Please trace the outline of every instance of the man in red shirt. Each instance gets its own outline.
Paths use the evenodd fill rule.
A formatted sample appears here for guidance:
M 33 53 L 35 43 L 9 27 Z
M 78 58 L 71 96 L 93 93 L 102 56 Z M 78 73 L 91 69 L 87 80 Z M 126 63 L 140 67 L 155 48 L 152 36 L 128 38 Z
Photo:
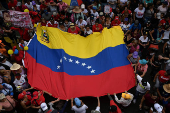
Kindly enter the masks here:
M 17 0 L 10 0 L 9 4 L 8 2 L 8 7 L 11 11 L 13 7 L 14 9 L 17 5 Z
M 118 16 L 117 15 L 113 21 L 112 20 L 111 26 L 117 26 L 122 22 L 120 21 Z
M 92 27 L 92 31 L 95 32 L 102 32 L 103 28 L 103 27 L 101 24 L 100 25 L 98 20 L 96 20 L 94 25 Z
M 58 22 L 53 20 L 55 19 L 51 17 L 49 22 L 47 23 L 47 27 L 53 27 L 57 28 L 58 26 Z
M 109 113 L 122 113 L 122 111 L 120 109 L 115 103 L 109 93 L 108 92 L 108 96 L 110 100 L 110 102 Z
M 170 80 L 170 69 L 166 71 L 162 70 L 160 70 L 155 76 L 153 82 L 156 82 L 155 86 L 158 87 L 159 87 L 161 83 L 162 85 L 166 83 Z M 157 78 L 158 78 L 158 79 L 157 80 Z
M 47 4 L 45 0 L 42 0 L 42 2 L 40 6 L 40 10 L 43 11 L 48 7 Z
M 74 34 L 81 34 L 80 28 L 74 25 L 74 23 L 71 23 L 69 29 L 68 27 L 68 32 Z
M 24 12 L 25 9 L 29 9 L 28 8 L 26 5 L 22 4 L 20 3 L 22 2 L 18 2 L 17 5 L 18 6 L 14 9 L 17 11 Z
M 165 18 L 160 21 L 160 25 L 164 28 L 166 24 L 169 24 L 170 26 L 170 21 L 169 16 L 165 15 L 164 17 Z

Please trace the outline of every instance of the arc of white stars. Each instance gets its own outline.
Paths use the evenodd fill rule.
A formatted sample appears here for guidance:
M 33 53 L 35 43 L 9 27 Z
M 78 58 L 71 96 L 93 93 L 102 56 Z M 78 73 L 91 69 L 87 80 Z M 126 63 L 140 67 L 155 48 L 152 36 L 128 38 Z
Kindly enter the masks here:
M 91 73 L 95 73 L 95 69 L 94 71 L 92 68 Z
M 70 57 L 69 62 L 73 62 L 73 61 Z
M 82 62 L 82 66 L 85 66 L 87 64 L 83 63 Z
M 58 64 L 57 69 L 60 69 L 61 66 L 60 67 Z
M 63 58 L 67 61 L 67 58 L 64 56 Z
M 75 63 L 78 64 L 80 63 L 77 59 Z
M 62 63 L 62 59 L 60 59 L 60 63 Z

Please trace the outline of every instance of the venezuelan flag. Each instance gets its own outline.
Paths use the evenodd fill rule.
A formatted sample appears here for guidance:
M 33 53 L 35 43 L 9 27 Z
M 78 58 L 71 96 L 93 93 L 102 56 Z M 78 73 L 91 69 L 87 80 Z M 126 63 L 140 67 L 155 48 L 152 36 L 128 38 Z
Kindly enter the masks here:
M 56 28 L 48 27 L 42 27 L 38 26 L 37 31 L 33 38 L 29 44 L 29 50 L 26 52 L 24 62 L 25 66 L 28 70 L 28 81 L 31 85 L 33 87 L 50 92 L 54 97 L 58 97 L 61 99 L 69 99 L 73 97 L 92 96 L 102 96 L 110 92 L 110 94 L 123 92 L 135 86 L 135 76 L 133 72 L 133 69 L 127 59 L 128 51 L 124 43 L 123 38 L 123 33 L 120 27 L 116 27 L 109 29 L 105 29 L 100 33 L 95 33 L 90 35 L 86 38 L 79 35 L 71 34 L 60 30 Z

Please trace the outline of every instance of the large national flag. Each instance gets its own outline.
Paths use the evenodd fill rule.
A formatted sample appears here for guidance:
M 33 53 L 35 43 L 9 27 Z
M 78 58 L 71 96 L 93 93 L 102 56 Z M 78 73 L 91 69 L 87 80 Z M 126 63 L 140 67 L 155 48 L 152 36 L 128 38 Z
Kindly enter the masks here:
M 46 27 L 42 27 L 38 26 L 37 31 L 34 37 L 29 44 L 29 50 L 26 52 L 24 62 L 25 62 L 25 66 L 28 70 L 28 81 L 32 87 L 36 87 L 36 88 L 50 92 L 54 97 L 58 97 L 61 99 L 69 99 L 73 97 L 92 96 L 102 96 L 108 93 L 112 94 L 115 93 L 120 93 L 131 88 L 135 86 L 135 76 L 132 67 L 127 59 L 128 51 L 124 43 L 123 38 L 123 33 L 120 27 L 116 27 L 109 29 L 105 29 L 100 33 L 95 33 L 85 38 L 79 35 L 71 34 L 60 30 L 56 28 Z

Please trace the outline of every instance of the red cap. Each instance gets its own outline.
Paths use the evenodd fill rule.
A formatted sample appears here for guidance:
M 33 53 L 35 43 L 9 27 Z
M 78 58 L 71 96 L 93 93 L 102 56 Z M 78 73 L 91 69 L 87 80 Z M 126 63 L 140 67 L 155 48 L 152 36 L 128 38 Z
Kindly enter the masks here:
M 26 92 L 24 91 L 18 95 L 18 99 L 20 100 L 23 99 L 26 94 Z
M 51 0 L 50 1 L 50 3 L 55 1 Z
M 33 94 L 33 98 L 36 99 L 38 98 L 38 91 L 34 91 Z
M 119 17 L 117 16 L 115 16 L 115 20 L 119 20 Z

